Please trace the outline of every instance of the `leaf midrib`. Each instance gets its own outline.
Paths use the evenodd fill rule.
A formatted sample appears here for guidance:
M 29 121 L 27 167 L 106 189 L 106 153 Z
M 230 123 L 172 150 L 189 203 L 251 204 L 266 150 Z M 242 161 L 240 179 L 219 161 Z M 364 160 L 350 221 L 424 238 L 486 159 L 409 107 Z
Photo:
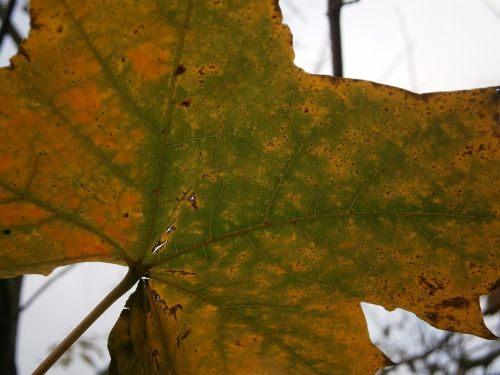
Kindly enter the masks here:
M 164 117 L 165 127 L 161 130 L 162 136 L 162 140 L 160 153 L 156 188 L 152 197 L 152 212 L 150 222 L 147 226 L 147 234 L 137 263 L 141 264 L 155 241 L 154 236 L 159 214 L 161 193 L 164 189 L 165 167 L 166 163 L 165 160 L 167 152 L 168 139 L 172 126 L 172 117 L 174 106 L 177 79 L 176 68 L 181 62 L 184 46 L 185 38 L 188 30 L 192 12 L 194 0 L 189 0 L 186 4 L 183 23 L 180 29 L 180 33 L 175 50 L 175 55 L 172 67 L 172 71 L 168 88 L 167 99 L 167 109 Z
M 448 218 L 468 220 L 497 220 L 497 216 L 493 216 L 474 214 L 466 214 L 439 212 L 404 211 L 355 211 L 349 210 L 346 211 L 312 215 L 300 217 L 296 217 L 291 219 L 273 222 L 267 222 L 233 231 L 198 243 L 183 250 L 180 250 L 174 254 L 167 256 L 148 265 L 151 270 L 181 256 L 217 242 L 251 233 L 256 231 L 269 229 L 275 227 L 287 225 L 295 225 L 301 222 L 309 222 L 333 218 L 354 217 L 372 217 L 376 216 L 387 217 L 429 217 Z
M 138 107 L 126 89 L 120 83 L 113 74 L 105 61 L 95 47 L 89 37 L 76 18 L 65 0 L 60 0 L 63 4 L 67 11 L 76 28 L 96 60 L 102 69 L 111 86 L 125 104 L 125 108 L 129 108 L 134 115 L 145 125 L 161 138 L 161 143 L 159 163 L 157 167 L 155 175 L 157 176 L 156 188 L 152 191 L 151 200 L 152 210 L 149 222 L 146 226 L 146 238 L 141 249 L 139 258 L 135 261 L 129 260 L 129 263 L 141 264 L 154 242 L 160 207 L 160 200 L 164 182 L 165 174 L 165 159 L 167 152 L 167 142 L 172 123 L 172 119 L 177 79 L 176 68 L 179 64 L 182 58 L 185 37 L 188 30 L 194 1 L 189 0 L 186 4 L 184 19 L 180 28 L 180 33 L 175 51 L 175 55 L 173 63 L 173 67 L 168 87 L 167 100 L 167 108 L 164 118 L 164 128 L 156 121 L 150 119 L 144 111 Z M 124 260 L 129 259 L 128 255 Z

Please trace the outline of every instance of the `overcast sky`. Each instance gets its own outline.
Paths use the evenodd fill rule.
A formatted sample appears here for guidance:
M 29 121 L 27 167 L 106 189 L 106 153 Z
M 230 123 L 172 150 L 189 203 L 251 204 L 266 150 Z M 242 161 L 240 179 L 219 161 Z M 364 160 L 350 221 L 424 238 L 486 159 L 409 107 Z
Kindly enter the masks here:
M 342 12 L 342 35 L 345 77 L 366 79 L 401 87 L 418 92 L 451 90 L 500 85 L 500 0 L 362 0 L 357 3 L 345 6 Z M 111 288 L 116 285 L 127 271 L 122 267 L 99 264 L 84 264 L 76 266 L 58 281 L 22 314 L 18 352 L 18 364 L 21 375 L 29 374 L 47 353 L 51 345 L 58 343 Z M 286 22 L 292 26 L 296 56 L 295 63 L 308 71 L 329 74 L 331 69 L 326 8 L 327 0 L 282 0 Z M 95 337 L 105 352 L 107 336 L 124 303 L 124 296 L 85 335 Z M 47 280 L 43 276 L 31 276 L 26 278 L 22 298 L 25 302 L 35 290 Z M 48 374 L 95 374 L 88 366 L 80 362 L 69 369 L 54 368 Z M 8 41 L 0 55 L 0 63 L 6 65 L 13 44 Z M 26 17 L 19 11 L 15 22 L 26 32 Z M 105 364 L 107 360 L 106 354 L 99 362 Z

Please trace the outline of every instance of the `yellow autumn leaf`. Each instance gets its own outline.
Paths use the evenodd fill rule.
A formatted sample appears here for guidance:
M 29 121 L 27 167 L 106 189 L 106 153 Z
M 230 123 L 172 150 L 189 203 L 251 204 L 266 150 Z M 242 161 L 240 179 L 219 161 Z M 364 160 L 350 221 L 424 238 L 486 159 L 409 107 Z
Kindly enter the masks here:
M 406 308 L 438 327 L 491 337 L 484 325 L 477 301 L 498 279 L 498 216 L 499 92 L 493 88 L 421 95 L 369 82 L 310 75 L 294 66 L 289 32 L 283 23 L 275 0 L 91 1 L 32 1 L 33 30 L 10 68 L 0 70 L 0 149 L 0 274 L 5 277 L 31 272 L 47 273 L 57 266 L 82 261 L 103 261 L 127 265 L 133 270 L 126 286 L 143 277 L 110 336 L 111 373 L 230 374 L 360 374 L 373 372 L 384 364 L 383 355 L 369 342 L 360 301 Z

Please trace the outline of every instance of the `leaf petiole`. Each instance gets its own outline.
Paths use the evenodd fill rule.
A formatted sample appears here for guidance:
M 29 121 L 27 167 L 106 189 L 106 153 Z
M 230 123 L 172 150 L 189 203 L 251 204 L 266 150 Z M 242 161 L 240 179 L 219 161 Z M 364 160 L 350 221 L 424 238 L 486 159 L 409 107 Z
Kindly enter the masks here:
M 38 375 L 45 374 L 54 364 L 71 346 L 111 305 L 131 288 L 140 278 L 143 275 L 132 268 L 128 272 L 119 284 L 104 297 L 101 301 L 65 338 L 40 364 L 33 372 L 32 375 Z

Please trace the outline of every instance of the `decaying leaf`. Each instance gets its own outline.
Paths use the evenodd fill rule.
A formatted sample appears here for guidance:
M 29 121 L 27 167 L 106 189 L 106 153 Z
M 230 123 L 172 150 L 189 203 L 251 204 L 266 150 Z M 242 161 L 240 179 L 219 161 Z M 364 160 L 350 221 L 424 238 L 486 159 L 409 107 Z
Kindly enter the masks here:
M 478 295 L 486 293 L 498 278 L 498 217 L 499 92 L 492 88 L 461 92 L 418 95 L 402 90 L 367 82 L 310 75 L 294 66 L 289 31 L 283 24 L 276 0 L 92 1 L 32 1 L 33 31 L 9 69 L 0 70 L 0 150 L 0 270 L 2 277 L 30 272 L 47 273 L 59 265 L 83 261 L 103 261 L 128 265 L 147 276 L 132 295 L 110 337 L 113 373 L 228 374 L 365 374 L 384 366 L 383 355 L 369 342 L 360 301 L 407 308 L 438 327 L 489 337 L 478 306 Z

